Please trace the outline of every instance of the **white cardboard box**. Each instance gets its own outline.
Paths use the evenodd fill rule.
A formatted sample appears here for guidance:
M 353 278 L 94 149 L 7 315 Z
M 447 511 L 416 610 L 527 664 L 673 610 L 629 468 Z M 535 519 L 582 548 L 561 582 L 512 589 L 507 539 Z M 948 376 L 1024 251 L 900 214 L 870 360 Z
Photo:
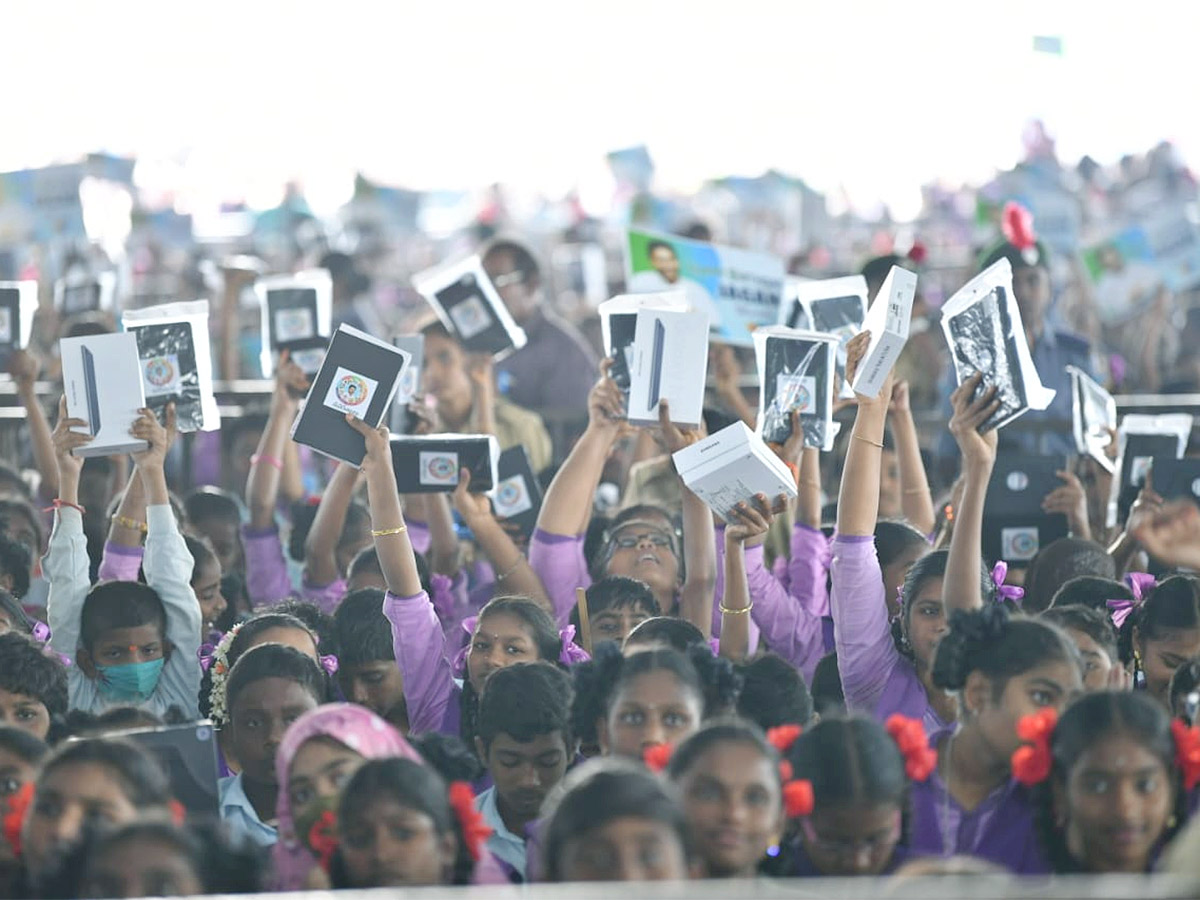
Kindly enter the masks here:
M 702 310 L 638 309 L 627 417 L 634 424 L 658 423 L 659 400 L 668 401 L 672 422 L 697 427 L 701 421 L 707 373 L 709 326 L 709 316 Z
M 75 456 L 90 457 L 142 451 L 148 447 L 147 442 L 131 437 L 130 430 L 139 416 L 138 409 L 145 406 L 143 382 L 136 337 L 132 332 L 77 337 L 60 340 L 63 381 L 69 417 L 83 419 L 89 425 L 74 430 L 95 436 L 91 443 L 74 451 Z
M 771 501 L 781 494 L 794 498 L 797 493 L 794 475 L 772 450 L 742 422 L 738 421 L 705 439 L 673 454 L 677 471 L 689 489 L 728 522 L 734 507 L 740 502 L 745 502 L 761 492 Z
M 917 275 L 903 268 L 893 265 L 868 311 L 862 327 L 871 333 L 868 350 L 859 366 L 852 386 L 855 393 L 870 397 L 877 396 L 907 342 L 917 281 Z

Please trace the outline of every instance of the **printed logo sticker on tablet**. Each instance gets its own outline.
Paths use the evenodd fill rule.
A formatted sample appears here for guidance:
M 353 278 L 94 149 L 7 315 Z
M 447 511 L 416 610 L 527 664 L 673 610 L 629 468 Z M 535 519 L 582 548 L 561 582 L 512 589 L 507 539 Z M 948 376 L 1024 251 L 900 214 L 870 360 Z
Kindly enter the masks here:
M 491 317 L 481 297 L 477 294 L 473 294 L 457 304 L 449 308 L 448 312 L 457 330 L 463 339 L 467 340 L 485 331 L 491 323 Z
M 510 518 L 532 509 L 533 504 L 526 487 L 524 478 L 519 474 L 503 480 L 498 485 L 494 502 L 497 518 Z
M 1021 562 L 1031 560 L 1037 553 L 1039 549 L 1039 536 L 1037 527 L 1011 527 L 1001 529 L 1002 558 L 1009 562 Z
M 144 380 L 146 397 L 171 395 L 179 392 L 178 382 L 180 369 L 177 356 L 173 354 L 152 357 L 144 361 Z
M 325 397 L 324 405 L 339 412 L 348 413 L 360 419 L 364 418 L 372 397 L 378 385 L 377 381 L 358 374 L 343 367 L 338 367 Z
M 313 337 L 316 333 L 312 310 L 306 308 L 286 308 L 275 311 L 275 337 L 277 344 L 296 340 L 301 340 Z
M 440 451 L 420 451 L 419 456 L 420 471 L 419 480 L 422 485 L 438 486 L 451 485 L 457 485 L 459 469 L 457 453 Z
M 0 344 L 10 344 L 14 342 L 11 311 L 10 307 L 0 307 Z

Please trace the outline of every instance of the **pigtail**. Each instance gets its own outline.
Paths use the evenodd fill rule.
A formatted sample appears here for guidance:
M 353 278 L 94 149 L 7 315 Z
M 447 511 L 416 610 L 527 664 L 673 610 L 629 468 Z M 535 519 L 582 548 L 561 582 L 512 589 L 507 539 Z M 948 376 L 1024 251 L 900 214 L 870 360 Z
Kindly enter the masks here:
M 1001 604 L 986 603 L 981 609 L 969 612 L 960 610 L 953 612 L 950 617 L 950 629 L 939 642 L 932 668 L 933 683 L 938 687 L 948 691 L 958 691 L 964 687 L 975 660 L 975 651 L 982 645 L 991 645 L 1004 638 L 1011 616 Z
M 693 646 L 688 649 L 687 656 L 699 676 L 705 695 L 705 717 L 709 718 L 727 712 L 735 710 L 743 682 L 743 677 L 730 660 L 720 657 L 714 657 L 707 646 Z

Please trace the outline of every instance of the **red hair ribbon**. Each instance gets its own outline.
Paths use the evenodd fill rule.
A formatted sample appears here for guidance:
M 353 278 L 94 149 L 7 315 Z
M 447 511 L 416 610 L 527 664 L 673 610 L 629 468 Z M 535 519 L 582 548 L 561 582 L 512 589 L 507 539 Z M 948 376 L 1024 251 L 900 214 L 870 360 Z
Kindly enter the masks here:
M 1190 792 L 1200 783 L 1200 728 L 1186 725 L 1183 721 L 1177 719 L 1172 721 L 1171 726 L 1176 748 L 1176 762 L 1182 775 L 1185 789 Z
M 335 813 L 331 810 L 324 810 L 310 828 L 307 842 L 309 846 L 317 855 L 322 868 L 328 873 L 332 858 L 338 847 L 337 828 L 337 821 Z
M 1057 723 L 1057 712 L 1051 707 L 1046 707 L 1036 713 L 1022 718 L 1017 725 L 1017 735 L 1027 743 L 1014 752 L 1011 761 L 1012 775 L 1024 785 L 1031 786 L 1039 783 L 1048 778 L 1052 768 L 1052 754 L 1050 748 L 1050 740 Z
M 464 842 L 473 860 L 477 862 L 481 856 L 484 844 L 493 833 L 492 829 L 486 825 L 483 816 L 475 807 L 475 796 L 470 784 L 464 781 L 455 781 L 449 787 L 449 798 L 450 804 L 458 820 Z
M 794 780 L 794 770 L 790 762 L 784 760 L 779 763 L 779 772 L 781 783 L 785 784 Z
M 928 252 L 926 245 L 922 242 L 915 239 L 907 254 L 907 258 L 916 265 L 921 265 L 927 260 Z
M 790 750 L 803 731 L 801 726 L 793 724 L 777 726 L 769 729 L 766 734 L 767 741 L 778 751 L 782 754 Z
M 806 817 L 813 813 L 815 802 L 813 788 L 811 782 L 806 779 L 788 781 L 783 787 L 783 799 L 786 815 L 790 818 Z
M 912 781 L 926 781 L 935 769 L 937 764 L 937 753 L 930 746 L 922 723 L 918 720 L 895 713 L 886 720 L 885 728 L 895 742 L 905 761 L 905 773 Z
M 177 800 L 173 798 L 168 803 L 168 807 L 171 817 L 172 823 L 177 826 L 183 826 L 186 820 L 186 808 Z
M 1005 239 L 1019 250 L 1023 251 L 1034 249 L 1037 241 L 1034 229 L 1032 213 L 1026 208 L 1018 203 L 1010 201 L 1003 207 L 1001 226 Z
M 3 830 L 4 836 L 12 848 L 15 856 L 21 857 L 21 834 L 25 818 L 33 799 L 35 786 L 33 781 L 28 781 L 15 793 L 7 799 L 7 807 L 3 817 Z
M 651 745 L 645 748 L 642 755 L 643 761 L 647 768 L 654 772 L 659 773 L 665 770 L 669 763 L 673 754 L 673 748 L 670 744 L 661 743 Z

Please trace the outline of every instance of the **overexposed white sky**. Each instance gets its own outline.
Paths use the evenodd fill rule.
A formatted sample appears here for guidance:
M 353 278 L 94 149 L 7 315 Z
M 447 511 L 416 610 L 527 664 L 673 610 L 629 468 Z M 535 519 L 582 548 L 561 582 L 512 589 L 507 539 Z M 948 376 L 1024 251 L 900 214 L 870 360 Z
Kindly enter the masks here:
M 464 188 L 498 181 L 552 193 L 603 186 L 605 151 L 646 142 L 657 164 L 659 186 L 689 189 L 705 178 L 780 168 L 830 192 L 843 185 L 856 205 L 883 199 L 902 214 L 915 212 L 920 184 L 936 178 L 979 180 L 1018 159 L 1022 126 L 1032 116 L 1044 116 L 1065 160 L 1087 153 L 1104 163 L 1173 138 L 1193 165 L 1200 159 L 1200 77 L 1194 63 L 1200 4 L 1175 0 L 1140 0 L 1136 3 L 837 0 L 608 0 L 591 4 L 551 0 L 373 0 L 203 0 L 199 2 L 6 0 L 1 14 L 6 89 L 0 128 L 0 171 L 74 159 L 92 149 L 132 154 L 151 163 L 139 175 L 153 186 L 176 187 L 187 202 L 243 198 L 270 206 L 284 180 L 299 177 L 317 208 L 342 200 L 355 169 L 388 183 L 419 188 Z M 1061 35 L 1066 51 L 1060 59 L 1032 53 L 1033 34 Z

